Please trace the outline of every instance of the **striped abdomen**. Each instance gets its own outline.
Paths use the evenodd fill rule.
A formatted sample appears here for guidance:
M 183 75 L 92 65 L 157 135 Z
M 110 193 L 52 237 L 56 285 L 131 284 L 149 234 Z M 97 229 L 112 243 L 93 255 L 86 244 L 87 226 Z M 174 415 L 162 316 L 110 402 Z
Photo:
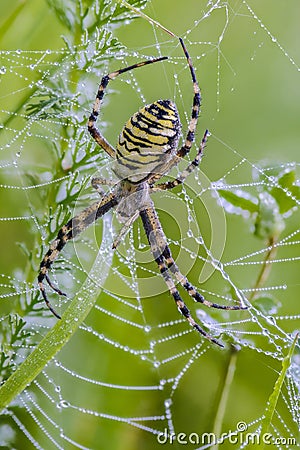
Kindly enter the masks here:
M 177 109 L 174 103 L 169 100 L 159 100 L 142 108 L 129 119 L 120 133 L 119 140 L 116 149 L 116 160 L 114 166 L 114 171 L 120 179 L 126 179 L 132 182 L 139 182 L 148 178 L 154 173 L 163 173 L 163 169 L 165 164 L 170 158 L 177 147 L 181 129 L 180 121 Z

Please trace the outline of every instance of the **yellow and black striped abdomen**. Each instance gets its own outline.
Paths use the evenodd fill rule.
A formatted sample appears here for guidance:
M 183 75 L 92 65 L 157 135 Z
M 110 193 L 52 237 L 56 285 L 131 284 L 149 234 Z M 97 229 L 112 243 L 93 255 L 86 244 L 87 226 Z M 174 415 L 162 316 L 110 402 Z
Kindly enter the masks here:
M 121 131 L 116 149 L 116 160 L 114 166 L 114 170 L 120 179 L 126 179 L 134 183 L 146 180 L 150 175 L 161 171 L 166 163 L 170 158 L 177 147 L 180 135 L 181 127 L 180 121 L 177 109 L 174 103 L 169 100 L 159 100 L 142 108 L 129 119 Z

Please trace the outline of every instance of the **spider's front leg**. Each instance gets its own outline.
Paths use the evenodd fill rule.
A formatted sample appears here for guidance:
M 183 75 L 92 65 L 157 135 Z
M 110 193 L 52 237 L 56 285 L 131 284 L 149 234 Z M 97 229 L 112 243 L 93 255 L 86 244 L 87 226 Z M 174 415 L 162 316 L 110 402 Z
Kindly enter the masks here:
M 196 76 L 195 70 L 193 66 L 192 61 L 182 38 L 179 38 L 180 43 L 187 61 L 192 81 L 194 94 L 190 120 L 188 126 L 188 130 L 184 140 L 184 144 L 176 152 L 173 157 L 166 166 L 164 173 L 168 172 L 175 166 L 189 153 L 195 140 L 195 134 L 199 115 L 201 106 L 201 91 Z M 171 189 L 177 185 L 182 183 L 186 177 L 192 170 L 191 166 L 195 163 L 198 165 L 202 156 L 202 152 L 209 134 L 207 129 L 200 145 L 198 153 L 195 159 L 188 167 L 188 173 L 182 173 L 183 177 L 177 181 L 158 185 L 153 189 Z M 149 179 L 149 184 L 152 185 L 161 178 L 162 174 L 154 173 Z
M 47 296 L 44 284 L 45 279 L 51 288 L 60 295 L 67 296 L 61 290 L 53 285 L 48 275 L 48 272 L 52 264 L 68 241 L 74 238 L 88 227 L 89 225 L 102 216 L 113 207 L 117 205 L 119 201 L 118 196 L 113 192 L 105 195 L 101 200 L 94 203 L 69 221 L 60 229 L 56 238 L 51 244 L 40 265 L 38 277 L 38 285 L 46 304 L 49 309 L 57 318 L 61 318 L 52 306 Z
M 168 59 L 167 57 L 160 57 L 137 63 L 133 65 L 120 69 L 102 77 L 97 93 L 93 108 L 90 116 L 88 120 L 88 131 L 92 137 L 100 147 L 104 149 L 109 156 L 115 159 L 116 155 L 116 151 L 105 138 L 97 127 L 96 125 L 97 119 L 99 115 L 105 91 L 110 81 L 114 79 L 119 76 L 119 75 L 137 68 L 145 66 L 153 63 L 162 61 Z

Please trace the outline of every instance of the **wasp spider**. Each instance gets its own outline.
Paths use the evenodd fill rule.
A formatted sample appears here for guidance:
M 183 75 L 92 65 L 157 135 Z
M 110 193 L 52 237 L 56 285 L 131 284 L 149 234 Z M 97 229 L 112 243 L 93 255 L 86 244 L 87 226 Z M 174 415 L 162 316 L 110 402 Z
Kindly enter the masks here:
M 166 56 L 138 63 L 111 73 L 103 77 L 99 86 L 92 112 L 88 120 L 88 131 L 96 142 L 113 160 L 113 170 L 119 181 L 111 191 L 103 195 L 101 199 L 85 209 L 60 229 L 56 238 L 41 262 L 38 277 L 38 283 L 43 297 L 49 309 L 56 317 L 61 318 L 49 302 L 44 284 L 44 279 L 54 291 L 61 295 L 65 295 L 62 291 L 53 285 L 48 275 L 48 271 L 54 261 L 67 242 L 75 237 L 112 208 L 117 207 L 118 216 L 123 226 L 113 245 L 114 249 L 132 223 L 140 216 L 149 242 L 151 251 L 161 274 L 180 312 L 194 329 L 211 341 L 222 346 L 218 340 L 212 337 L 193 319 L 176 286 L 175 281 L 180 283 L 192 298 L 206 306 L 226 310 L 246 309 L 245 305 L 220 305 L 205 299 L 179 270 L 173 258 L 153 203 L 150 197 L 152 191 L 171 189 L 184 182 L 187 176 L 199 165 L 209 133 L 206 129 L 194 159 L 176 179 L 162 183 L 155 183 L 188 154 L 194 141 L 201 100 L 200 92 L 192 62 L 184 43 L 180 37 L 180 43 L 184 52 L 192 79 L 194 95 L 191 116 L 186 137 L 182 146 L 178 148 L 179 139 L 181 134 L 181 124 L 176 105 L 170 100 L 159 100 L 143 107 L 130 118 L 121 131 L 116 148 L 110 145 L 96 125 L 105 90 L 109 82 L 124 72 L 167 59 Z M 112 184 L 100 178 L 94 178 L 91 185 L 100 192 L 102 184 Z

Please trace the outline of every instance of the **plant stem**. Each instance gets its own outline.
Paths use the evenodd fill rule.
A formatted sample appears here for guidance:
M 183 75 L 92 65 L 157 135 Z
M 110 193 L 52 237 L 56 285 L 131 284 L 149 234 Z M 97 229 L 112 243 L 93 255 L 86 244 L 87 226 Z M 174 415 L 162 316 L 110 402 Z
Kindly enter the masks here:
M 104 218 L 103 223 L 103 236 L 108 236 L 102 244 L 99 250 L 98 254 L 85 282 L 63 315 L 61 320 L 57 321 L 55 325 L 26 359 L 8 379 L 0 389 L 0 412 L 10 404 L 12 400 L 28 386 L 66 343 L 72 336 L 84 320 L 95 303 L 102 288 L 104 282 L 108 274 L 112 256 L 112 250 L 108 256 L 104 250 L 111 246 L 112 237 L 108 231 L 110 224 L 110 218 Z
M 249 301 L 253 300 L 254 299 L 256 295 L 258 290 L 265 284 L 270 274 L 271 270 L 271 266 L 270 262 L 275 258 L 277 251 L 277 247 L 276 245 L 278 241 L 278 239 L 273 236 L 271 236 L 267 244 L 268 251 L 267 252 L 260 272 L 257 278 L 254 288 L 249 297 Z
M 219 437 L 221 434 L 223 422 L 226 410 L 226 406 L 228 401 L 230 389 L 236 368 L 238 351 L 235 346 L 231 346 L 229 359 L 225 376 L 221 389 L 218 401 L 218 405 L 213 427 L 214 436 Z M 259 273 L 252 292 L 249 297 L 249 301 L 253 300 L 259 289 L 266 283 L 271 271 L 271 266 L 270 262 L 274 259 L 277 252 L 277 248 L 276 244 L 279 239 L 271 236 L 268 242 L 268 249 L 261 269 Z M 215 444 L 212 448 L 212 450 L 218 450 L 220 444 Z
M 299 337 L 299 333 L 297 333 L 294 338 L 291 346 L 289 350 L 287 355 L 283 358 L 282 363 L 282 369 L 274 385 L 273 391 L 269 397 L 262 421 L 261 426 L 260 434 L 259 436 L 260 438 L 256 446 L 254 446 L 254 449 L 264 449 L 267 445 L 267 441 L 266 443 L 264 437 L 270 438 L 270 434 L 269 432 L 278 401 L 281 393 L 288 370 L 291 365 L 292 361 L 292 357 Z
M 212 431 L 214 436 L 217 438 L 219 438 L 221 434 L 223 422 L 230 391 L 231 386 L 236 368 L 238 350 L 233 344 L 230 348 L 230 353 L 228 362 L 226 372 L 222 386 L 220 390 L 220 394 L 219 398 L 217 411 L 216 413 Z M 220 444 L 216 443 L 210 448 L 213 450 L 218 450 Z

